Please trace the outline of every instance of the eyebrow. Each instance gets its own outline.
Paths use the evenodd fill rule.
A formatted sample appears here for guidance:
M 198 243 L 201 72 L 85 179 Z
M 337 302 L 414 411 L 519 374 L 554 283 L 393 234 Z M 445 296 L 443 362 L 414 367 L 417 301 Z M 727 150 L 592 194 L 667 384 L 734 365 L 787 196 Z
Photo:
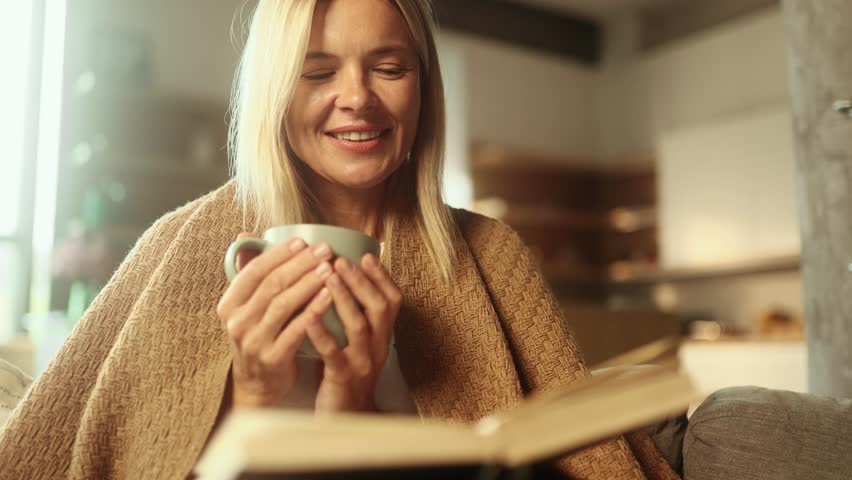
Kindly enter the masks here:
M 366 55 L 373 57 L 396 53 L 410 53 L 410 49 L 402 45 L 387 45 L 370 50 Z M 336 56 L 330 53 L 321 51 L 309 51 L 306 55 L 305 60 L 325 60 L 337 58 Z

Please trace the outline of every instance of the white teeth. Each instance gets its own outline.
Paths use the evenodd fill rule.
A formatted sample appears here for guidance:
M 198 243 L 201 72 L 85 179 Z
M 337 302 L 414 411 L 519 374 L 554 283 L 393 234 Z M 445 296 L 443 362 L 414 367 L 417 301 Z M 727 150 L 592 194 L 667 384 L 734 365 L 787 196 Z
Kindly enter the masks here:
M 380 131 L 376 131 L 374 132 L 351 132 L 337 133 L 331 134 L 336 138 L 340 140 L 344 140 L 357 142 L 361 142 L 371 140 L 380 136 L 382 132 Z

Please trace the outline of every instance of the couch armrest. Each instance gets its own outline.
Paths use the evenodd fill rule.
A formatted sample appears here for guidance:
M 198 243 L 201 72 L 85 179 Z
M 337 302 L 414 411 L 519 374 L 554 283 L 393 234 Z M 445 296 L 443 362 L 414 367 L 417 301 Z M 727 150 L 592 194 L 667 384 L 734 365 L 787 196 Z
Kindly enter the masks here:
M 852 472 L 852 400 L 841 400 L 806 394 L 752 387 L 734 387 L 720 390 L 710 396 L 699 406 L 690 419 L 683 447 L 684 477 L 691 480 L 730 478 L 745 480 L 760 479 L 789 480 L 806 478 L 811 480 L 845 478 Z

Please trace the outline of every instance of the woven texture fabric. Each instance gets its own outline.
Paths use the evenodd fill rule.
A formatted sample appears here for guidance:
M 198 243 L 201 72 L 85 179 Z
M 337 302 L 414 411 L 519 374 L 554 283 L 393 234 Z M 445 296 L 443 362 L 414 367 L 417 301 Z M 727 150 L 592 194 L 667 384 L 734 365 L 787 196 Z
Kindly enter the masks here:
M 4 478 L 186 478 L 194 464 L 216 419 L 231 362 L 229 343 L 214 310 L 227 285 L 221 262 L 227 247 L 252 219 L 244 218 L 234 196 L 234 182 L 163 217 L 145 233 L 89 309 L 44 374 L 30 388 L 0 435 L 0 460 Z M 555 301 L 519 237 L 506 225 L 468 212 L 454 212 L 462 235 L 458 240 L 457 280 L 451 285 L 442 284 L 412 223 L 402 222 L 392 236 L 395 261 L 388 267 L 405 297 L 395 334 L 400 366 L 421 416 L 467 422 L 516 406 L 528 392 L 559 387 L 588 375 Z M 624 438 L 602 443 L 559 461 L 564 474 L 577 479 L 677 478 L 646 438 L 635 432 L 638 458 Z

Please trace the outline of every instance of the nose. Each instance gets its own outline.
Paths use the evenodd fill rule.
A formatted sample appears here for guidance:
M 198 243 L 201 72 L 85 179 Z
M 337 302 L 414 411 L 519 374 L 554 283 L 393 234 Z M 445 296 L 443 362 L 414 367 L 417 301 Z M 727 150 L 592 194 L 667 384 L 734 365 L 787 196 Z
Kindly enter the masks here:
M 340 75 L 340 89 L 335 103 L 338 108 L 351 111 L 356 113 L 369 110 L 374 105 L 374 95 L 361 69 L 352 68 Z

